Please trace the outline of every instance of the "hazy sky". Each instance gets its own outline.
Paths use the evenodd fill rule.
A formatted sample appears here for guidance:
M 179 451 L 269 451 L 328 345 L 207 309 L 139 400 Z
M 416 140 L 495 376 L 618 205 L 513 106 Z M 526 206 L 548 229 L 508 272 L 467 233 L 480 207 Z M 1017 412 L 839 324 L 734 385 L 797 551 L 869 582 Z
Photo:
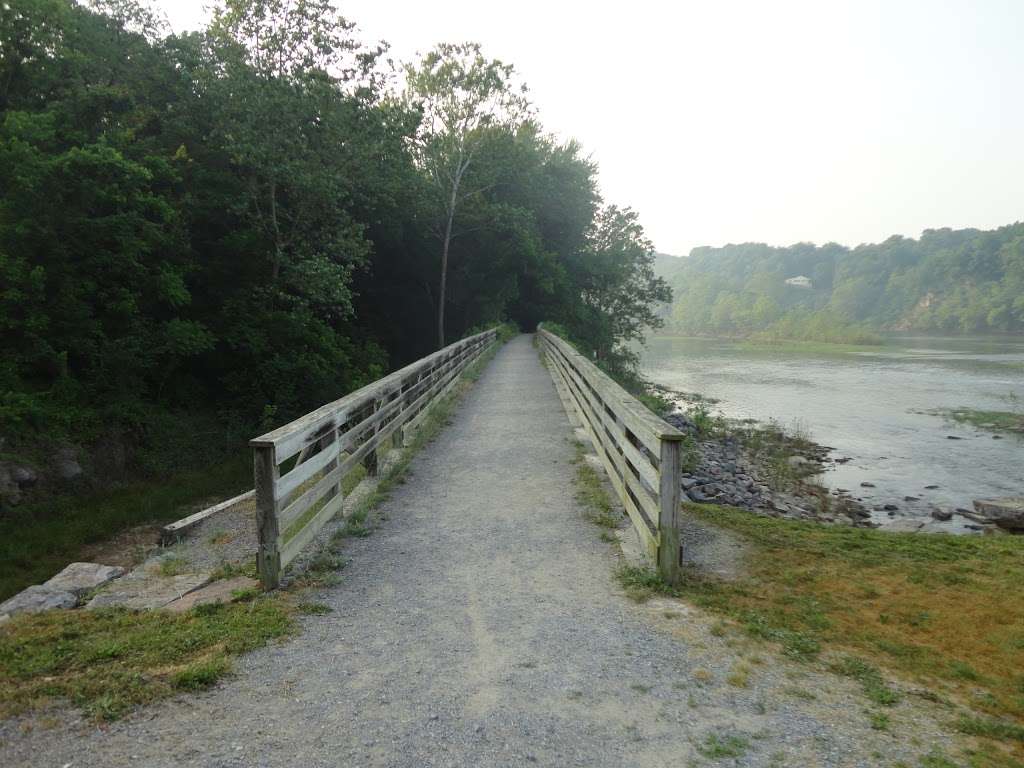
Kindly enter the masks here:
M 607 201 L 634 207 L 659 250 L 682 255 L 694 246 L 755 240 L 780 245 L 801 241 L 875 242 L 895 233 L 913 236 L 932 226 L 992 228 L 1024 217 L 1024 0 L 812 0 L 581 2 L 526 0 L 508 4 L 463 0 L 354 0 L 338 4 L 343 14 L 360 26 L 364 40 L 386 39 L 402 61 L 440 41 L 479 40 L 488 55 L 514 63 L 530 89 L 544 127 L 562 137 L 576 137 L 600 164 L 602 191 Z M 160 0 L 176 30 L 199 27 L 207 0 Z

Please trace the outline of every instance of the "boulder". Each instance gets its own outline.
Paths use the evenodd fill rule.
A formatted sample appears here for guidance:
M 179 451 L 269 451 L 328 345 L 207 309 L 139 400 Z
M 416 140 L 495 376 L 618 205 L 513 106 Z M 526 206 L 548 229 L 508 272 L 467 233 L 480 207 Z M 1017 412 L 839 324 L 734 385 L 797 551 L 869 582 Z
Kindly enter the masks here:
M 976 512 L 987 520 L 1005 529 L 1012 530 L 1024 531 L 1024 497 L 1007 497 L 1003 498 L 974 500 L 973 505 Z
M 798 455 L 794 455 L 787 458 L 787 464 L 794 468 L 802 468 L 810 462 L 803 456 Z
M 868 481 L 864 481 L 860 483 L 860 487 L 867 488 L 874 488 L 876 487 L 874 483 Z
M 69 591 L 53 589 L 43 585 L 33 585 L 0 604 L 0 614 L 32 613 L 55 609 L 66 609 L 76 607 L 78 600 L 77 596 Z
M 210 582 L 210 573 L 183 574 L 170 577 L 150 576 L 141 569 L 137 569 L 98 594 L 86 604 L 86 609 L 93 609 L 111 607 L 122 607 L 132 610 L 150 610 L 163 607 Z
M 80 597 L 87 592 L 102 586 L 125 574 L 124 568 L 93 563 L 78 562 L 70 564 L 59 573 L 43 584 L 54 590 L 60 590 L 70 592 Z
M 952 510 L 950 510 L 936 507 L 931 510 L 931 517 L 940 521 L 948 521 L 952 519 L 953 514 Z

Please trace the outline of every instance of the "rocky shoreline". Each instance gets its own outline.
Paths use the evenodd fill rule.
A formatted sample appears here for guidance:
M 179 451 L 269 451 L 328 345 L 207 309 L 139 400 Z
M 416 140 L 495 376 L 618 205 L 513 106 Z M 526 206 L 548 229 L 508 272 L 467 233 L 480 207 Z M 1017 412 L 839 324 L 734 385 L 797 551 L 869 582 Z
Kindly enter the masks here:
M 791 480 L 782 488 L 767 457 L 740 438 L 738 434 L 704 433 L 693 419 L 680 411 L 666 416 L 666 421 L 690 436 L 699 458 L 684 472 L 682 484 L 686 497 L 693 502 L 730 505 L 768 516 L 867 527 L 876 527 L 868 508 L 847 494 L 829 490 L 805 480 L 824 471 L 830 462 L 837 461 L 830 456 L 832 449 L 803 439 L 782 442 Z

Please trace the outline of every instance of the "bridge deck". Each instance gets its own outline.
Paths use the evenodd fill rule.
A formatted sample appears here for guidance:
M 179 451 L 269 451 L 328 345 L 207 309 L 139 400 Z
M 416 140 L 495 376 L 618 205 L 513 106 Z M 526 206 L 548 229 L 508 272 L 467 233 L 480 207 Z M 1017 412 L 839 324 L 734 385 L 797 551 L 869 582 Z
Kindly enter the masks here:
M 845 716 L 840 704 L 772 701 L 767 709 L 759 687 L 739 688 L 722 682 L 736 655 L 681 613 L 667 615 L 667 601 L 637 606 L 621 595 L 613 577 L 614 553 L 582 515 L 574 496 L 571 431 L 551 381 L 527 335 L 506 344 L 458 409 L 450 426 L 413 463 L 411 476 L 381 508 L 386 518 L 372 536 L 349 543 L 342 583 L 311 597 L 329 604 L 335 612 L 307 619 L 306 632 L 290 642 L 256 652 L 240 661 L 238 676 L 208 694 L 167 702 L 102 731 L 84 725 L 79 731 L 30 735 L 7 746 L 9 758 L 41 765 L 380 766 L 686 766 L 710 732 L 762 733 L 754 748 L 763 757 L 784 748 L 788 765 L 839 765 L 859 749 L 864 729 L 827 727 Z M 758 678 L 783 689 L 783 669 L 764 667 Z

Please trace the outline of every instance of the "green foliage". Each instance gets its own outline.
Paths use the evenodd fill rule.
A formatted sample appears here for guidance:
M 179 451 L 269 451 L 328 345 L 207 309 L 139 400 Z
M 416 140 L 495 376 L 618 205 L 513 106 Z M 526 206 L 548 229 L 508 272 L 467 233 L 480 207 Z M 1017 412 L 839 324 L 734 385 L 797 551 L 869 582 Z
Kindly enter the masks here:
M 754 243 L 712 248 L 695 248 L 685 260 L 660 256 L 657 270 L 668 279 L 675 292 L 675 303 L 663 311 L 672 330 L 683 333 L 757 337 L 766 340 L 808 340 L 855 344 L 878 344 L 880 329 L 948 333 L 1024 333 L 1024 224 L 1018 223 L 990 231 L 938 229 L 925 231 L 918 240 L 894 236 L 882 243 L 848 248 L 832 243 L 819 247 L 806 243 L 780 248 Z M 810 287 L 786 283 L 800 275 L 810 280 Z

